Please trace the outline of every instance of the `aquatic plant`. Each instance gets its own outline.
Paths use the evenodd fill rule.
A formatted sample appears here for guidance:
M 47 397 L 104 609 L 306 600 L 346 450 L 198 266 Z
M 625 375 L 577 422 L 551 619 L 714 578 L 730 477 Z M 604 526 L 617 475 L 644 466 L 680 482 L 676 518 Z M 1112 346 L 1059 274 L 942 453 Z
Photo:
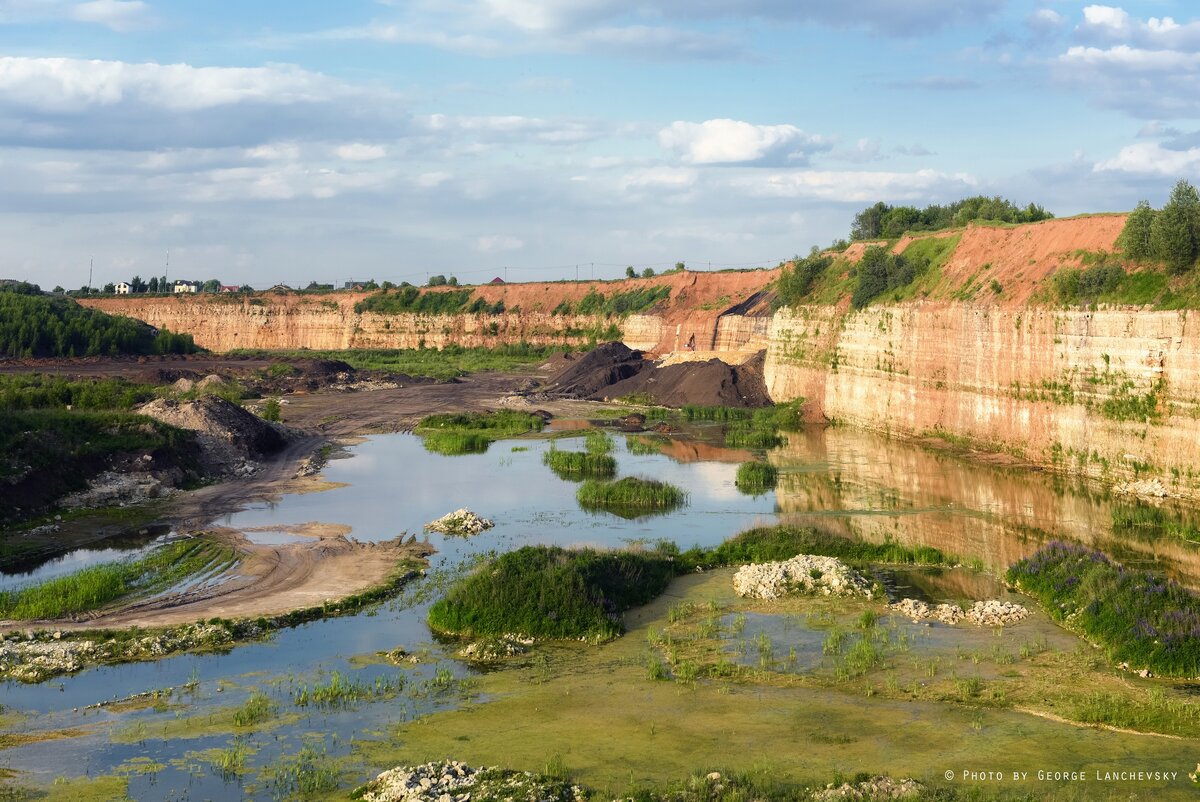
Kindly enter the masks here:
M 626 436 L 626 449 L 630 454 L 638 456 L 656 455 L 661 453 L 663 447 L 668 441 L 660 436 Z
M 501 556 L 454 584 L 444 598 L 429 608 L 429 626 L 440 632 L 474 637 L 509 633 L 548 639 L 611 638 L 622 631 L 620 614 L 626 609 L 649 602 L 663 591 L 674 573 L 669 555 L 655 551 L 599 551 L 591 549 L 570 550 L 548 546 L 527 546 Z
M 416 433 L 424 438 L 425 449 L 446 455 L 476 454 L 485 452 L 491 442 L 542 429 L 544 425 L 544 419 L 537 415 L 509 410 L 498 410 L 493 412 L 476 412 L 442 413 L 428 416 L 420 421 L 415 429 Z
M 293 703 L 303 708 L 310 705 L 322 708 L 348 707 L 356 702 L 391 697 L 403 688 L 403 678 L 399 677 L 394 678 L 376 677 L 371 684 L 349 678 L 335 670 L 327 681 L 302 686 L 293 692 Z
M 595 455 L 603 455 L 611 453 L 614 447 L 614 442 L 611 436 L 600 430 L 592 429 L 587 432 L 585 439 L 585 448 L 588 454 Z
M 1081 632 L 1106 650 L 1109 659 L 1164 675 L 1188 677 L 1200 676 L 1200 597 L 1169 579 L 1148 572 L 1131 570 L 1115 562 L 1101 552 L 1075 544 L 1056 541 L 1010 567 L 1006 578 L 1040 601 L 1052 617 Z
M 669 511 L 686 503 L 687 493 L 667 482 L 637 477 L 626 477 L 614 482 L 605 482 L 590 480 L 583 483 L 577 492 L 577 499 L 581 507 L 587 510 L 601 510 L 625 517 L 636 517 L 654 511 Z
M 234 711 L 233 722 L 235 727 L 244 728 L 255 726 L 269 720 L 275 716 L 278 711 L 278 705 L 264 693 L 256 690 L 241 707 Z
M 734 485 L 743 493 L 751 495 L 760 495 L 775 487 L 777 482 L 777 469 L 768 463 L 755 461 L 741 464 L 738 469 Z
M 617 464 L 613 457 L 605 453 L 589 453 L 559 450 L 554 447 L 543 454 L 543 462 L 559 477 L 566 480 L 579 480 L 587 478 L 604 479 L 612 478 L 616 474 Z
M 168 587 L 207 568 L 228 564 L 233 559 L 232 550 L 202 538 L 192 538 L 167 544 L 138 560 L 97 565 L 21 589 L 0 592 L 0 617 L 15 620 L 35 620 L 54 619 L 94 610 L 133 594 L 144 594 Z

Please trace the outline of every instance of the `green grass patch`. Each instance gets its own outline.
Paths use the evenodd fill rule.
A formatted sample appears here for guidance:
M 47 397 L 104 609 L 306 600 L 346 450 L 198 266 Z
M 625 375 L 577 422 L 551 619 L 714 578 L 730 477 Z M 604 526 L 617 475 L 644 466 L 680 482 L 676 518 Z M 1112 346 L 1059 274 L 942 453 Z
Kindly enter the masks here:
M 1103 647 L 1112 662 L 1125 662 L 1134 668 L 1146 668 L 1160 675 L 1187 677 L 1200 676 L 1200 597 L 1171 580 L 1146 572 L 1126 569 L 1100 552 L 1074 544 L 1054 541 L 1032 556 L 1013 565 L 1007 573 L 1008 580 L 1039 600 L 1051 615 Z
M 597 479 L 610 479 L 615 476 L 617 467 L 616 461 L 611 455 L 568 451 L 562 451 L 553 448 L 543 454 L 543 462 L 560 478 L 568 480 Z
M 19 411 L 40 409 L 107 410 L 128 410 L 141 403 L 157 397 L 154 385 L 132 383 L 120 378 L 70 380 L 62 377 L 33 373 L 28 374 L 0 375 L 0 411 Z
M 1114 504 L 1111 515 L 1114 534 L 1124 538 L 1131 538 L 1144 541 L 1155 541 L 1164 538 L 1176 538 L 1200 545 L 1200 527 L 1192 520 L 1188 520 L 1162 507 L 1139 501 L 1127 504 Z
M 327 681 L 302 686 L 293 693 L 293 703 L 300 707 L 313 706 L 325 709 L 347 707 L 359 702 L 392 697 L 403 688 L 403 677 L 389 678 L 378 676 L 370 683 L 348 678 L 335 670 Z
M 443 413 L 429 416 L 421 420 L 414 431 L 423 438 L 426 449 L 438 453 L 450 455 L 485 453 L 491 442 L 543 429 L 544 420 L 537 415 L 509 410 L 498 410 L 493 412 L 482 412 Z
M 95 610 L 125 597 L 146 594 L 169 587 L 207 568 L 230 562 L 233 558 L 232 551 L 204 539 L 189 539 L 167 544 L 141 559 L 130 562 L 117 562 L 94 566 L 22 589 L 0 592 L 0 618 L 15 620 L 32 620 L 55 619 Z
M 687 494 L 679 488 L 662 481 L 637 477 L 626 477 L 614 482 L 605 482 L 594 480 L 585 481 L 577 492 L 577 499 L 581 507 L 587 510 L 601 510 L 624 517 L 632 518 L 654 512 L 666 512 L 677 508 L 686 502 Z
M 243 705 L 233 712 L 233 723 L 235 727 L 242 728 L 254 727 L 270 720 L 278 713 L 278 704 L 263 693 L 256 690 Z
M 766 462 L 747 462 L 740 465 L 736 474 L 735 485 L 741 492 L 751 495 L 760 495 L 776 487 L 777 479 L 777 471 L 775 467 Z
M 872 543 L 852 540 L 812 529 L 782 525 L 773 527 L 762 527 L 748 530 L 711 549 L 693 548 L 678 555 L 677 564 L 682 574 L 700 567 L 706 569 L 723 566 L 780 561 L 804 554 L 835 557 L 851 564 L 879 563 L 941 565 L 952 563 L 953 559 L 937 549 L 925 546 L 911 547 L 892 542 Z
M 572 550 L 549 546 L 528 546 L 503 555 L 452 586 L 445 598 L 432 605 L 429 612 L 429 626 L 440 632 L 472 637 L 513 633 L 536 638 L 557 639 L 606 639 L 622 633 L 621 612 L 650 601 L 663 592 L 674 573 L 670 556 L 659 552 Z
M 602 431 L 593 429 L 588 431 L 585 438 L 585 447 L 588 453 L 594 455 L 602 455 L 611 453 L 614 447 L 614 442 L 611 436 Z
M 1067 702 L 1067 717 L 1085 724 L 1097 724 L 1136 730 L 1194 737 L 1197 726 L 1200 722 L 1200 707 L 1193 700 L 1169 696 L 1162 688 L 1150 688 L 1144 697 L 1095 691 L 1080 697 L 1071 697 Z
M 372 370 L 445 380 L 481 371 L 511 371 L 541 363 L 555 353 L 566 350 L 565 346 L 539 346 L 526 343 L 517 343 L 490 348 L 482 347 L 472 348 L 450 345 L 444 348 L 339 350 L 319 351 L 300 350 L 280 351 L 242 350 L 231 354 L 271 358 L 294 358 L 339 360 L 347 363 L 357 370 Z
M 656 455 L 662 453 L 663 448 L 670 440 L 661 436 L 626 436 L 626 449 L 630 454 L 638 456 L 645 456 Z

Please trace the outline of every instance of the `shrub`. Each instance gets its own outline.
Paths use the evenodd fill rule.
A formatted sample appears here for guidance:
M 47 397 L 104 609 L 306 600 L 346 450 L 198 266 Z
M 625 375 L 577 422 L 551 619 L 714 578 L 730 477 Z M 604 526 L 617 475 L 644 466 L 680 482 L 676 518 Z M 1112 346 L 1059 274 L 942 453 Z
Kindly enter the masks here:
M 923 546 L 909 547 L 892 542 L 874 543 L 853 540 L 813 529 L 781 525 L 748 530 L 711 549 L 694 548 L 679 555 L 676 561 L 677 569 L 682 573 L 696 569 L 787 560 L 800 554 L 828 556 L 854 563 L 878 562 L 882 563 L 939 565 L 953 562 L 938 549 Z
M 410 286 L 401 288 L 394 292 L 385 290 L 364 299 L 355 305 L 355 311 L 359 313 L 369 312 L 377 314 L 420 313 L 425 314 L 452 314 L 462 311 L 474 293 L 469 289 L 432 292 L 423 292 L 418 288 Z M 477 299 L 477 303 L 483 299 Z
M 824 275 L 833 262 L 833 257 L 821 255 L 815 247 L 808 257 L 794 259 L 792 263 L 781 270 L 777 285 L 777 290 L 780 302 L 785 305 L 795 305 L 801 302 L 808 296 L 817 280 Z

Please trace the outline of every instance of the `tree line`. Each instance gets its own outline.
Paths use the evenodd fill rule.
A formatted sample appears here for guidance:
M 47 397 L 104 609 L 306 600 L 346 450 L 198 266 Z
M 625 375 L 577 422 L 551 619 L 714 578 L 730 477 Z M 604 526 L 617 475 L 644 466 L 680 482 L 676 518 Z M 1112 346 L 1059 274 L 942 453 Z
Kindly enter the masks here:
M 923 208 L 911 206 L 895 206 L 879 202 L 862 210 L 854 218 L 850 235 L 852 240 L 895 239 L 907 232 L 934 231 L 965 226 L 974 221 L 1000 222 L 1014 224 L 1036 222 L 1055 217 L 1041 206 L 1031 203 L 1023 208 L 999 196 L 989 197 L 980 195 L 959 200 L 946 205 L 931 204 Z
M 165 329 L 157 330 L 142 322 L 83 307 L 71 299 L 9 290 L 0 287 L 0 357 L 21 358 L 194 353 L 198 349 L 190 335 L 172 333 Z

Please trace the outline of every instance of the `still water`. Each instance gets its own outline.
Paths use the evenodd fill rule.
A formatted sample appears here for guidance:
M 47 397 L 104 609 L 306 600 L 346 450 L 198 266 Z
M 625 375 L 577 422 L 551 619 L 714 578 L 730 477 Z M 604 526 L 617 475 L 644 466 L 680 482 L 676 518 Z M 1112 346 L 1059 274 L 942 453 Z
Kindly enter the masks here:
M 35 686 L 0 685 L 8 732 L 30 734 L 57 731 L 65 737 L 0 750 L 0 767 L 19 771 L 18 782 L 41 786 L 63 777 L 127 774 L 131 799 L 235 799 L 287 794 L 286 782 L 254 771 L 307 748 L 316 754 L 348 755 L 356 738 L 378 736 L 391 724 L 460 704 L 471 672 L 431 636 L 423 621 L 437 582 L 470 564 L 475 556 L 531 544 L 617 546 L 633 541 L 672 540 L 682 547 L 713 545 L 748 527 L 786 522 L 817 526 L 852 537 L 930 545 L 996 572 L 1057 536 L 1099 546 L 1130 562 L 1157 567 L 1192 585 L 1200 585 L 1200 568 L 1193 545 L 1173 538 L 1117 539 L 1111 525 L 1114 501 L 1092 487 L 1063 482 L 1047 475 L 983 466 L 861 432 L 829 428 L 794 434 L 766 457 L 780 470 L 779 489 L 754 497 L 741 494 L 733 484 L 737 466 L 753 454 L 706 445 L 703 429 L 695 439 L 672 441 L 661 454 L 633 455 L 617 435 L 618 476 L 638 475 L 670 481 L 689 492 L 688 505 L 670 514 L 633 520 L 581 511 L 575 501 L 576 484 L 561 480 L 542 464 L 545 438 L 496 442 L 485 454 L 449 457 L 430 453 L 410 434 L 370 437 L 327 466 L 323 477 L 342 486 L 320 493 L 291 495 L 225 516 L 213 523 L 267 533 L 310 522 L 345 525 L 354 539 L 373 542 L 421 532 L 425 523 L 463 506 L 497 522 L 495 528 L 469 539 L 428 535 L 436 550 L 429 575 L 400 598 L 358 615 L 310 623 L 222 654 L 185 655 L 154 662 L 92 669 Z M 317 709 L 294 704 L 299 688 L 327 679 L 335 671 L 370 685 L 378 679 L 404 689 L 345 709 Z M 233 737 L 220 724 L 255 691 L 265 693 L 281 711 L 266 730 Z M 240 775 L 215 768 L 213 754 L 233 746 L 243 750 L 247 771 Z M 158 701 L 97 708 L 88 706 L 167 688 L 177 689 Z M 398 667 L 377 656 L 399 646 L 425 657 L 418 665 Z M 922 594 L 972 599 L 987 591 L 966 579 L 963 587 Z M 383 767 L 354 766 L 342 782 L 359 783 Z M 48 577 L 93 556 L 68 557 L 42 570 Z M 583 448 L 567 438 L 559 448 Z

